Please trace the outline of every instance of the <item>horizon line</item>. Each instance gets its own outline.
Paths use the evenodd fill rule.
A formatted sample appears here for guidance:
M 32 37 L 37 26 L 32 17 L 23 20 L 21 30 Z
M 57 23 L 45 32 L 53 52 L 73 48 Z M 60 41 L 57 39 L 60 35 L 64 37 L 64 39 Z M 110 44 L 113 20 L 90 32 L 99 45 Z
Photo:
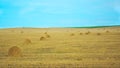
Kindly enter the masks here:
M 109 27 L 119 27 L 120 25 L 105 25 L 103 26 L 81 26 L 77 27 L 79 26 L 73 27 L 5 27 L 1 28 L 0 26 L 0 29 L 6 29 L 19 28 L 96 28 Z

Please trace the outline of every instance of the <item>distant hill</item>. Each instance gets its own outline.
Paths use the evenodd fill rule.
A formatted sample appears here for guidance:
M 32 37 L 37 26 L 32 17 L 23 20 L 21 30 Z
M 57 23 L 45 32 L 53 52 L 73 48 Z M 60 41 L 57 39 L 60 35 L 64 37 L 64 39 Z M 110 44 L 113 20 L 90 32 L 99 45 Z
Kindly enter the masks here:
M 99 28 L 110 27 L 120 27 L 120 25 L 114 25 L 112 26 L 92 26 L 80 27 L 67 27 L 70 28 Z

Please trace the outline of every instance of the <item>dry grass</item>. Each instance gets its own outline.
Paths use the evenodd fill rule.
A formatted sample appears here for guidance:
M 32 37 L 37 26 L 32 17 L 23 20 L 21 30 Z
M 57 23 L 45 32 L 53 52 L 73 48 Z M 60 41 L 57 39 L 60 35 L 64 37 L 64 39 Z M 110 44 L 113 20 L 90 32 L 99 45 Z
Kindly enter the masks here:
M 11 30 L 11 32 L 16 32 L 13 30 Z

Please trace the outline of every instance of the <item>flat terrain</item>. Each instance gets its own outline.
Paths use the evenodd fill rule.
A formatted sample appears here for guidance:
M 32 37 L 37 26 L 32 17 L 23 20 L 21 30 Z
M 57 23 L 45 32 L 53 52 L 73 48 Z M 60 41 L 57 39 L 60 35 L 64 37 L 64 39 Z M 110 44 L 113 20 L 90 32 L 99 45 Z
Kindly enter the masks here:
M 4 29 L 0 29 L 0 68 L 120 68 L 120 27 L 107 27 L 105 28 L 18 28 Z M 9 55 L 9 49 L 14 46 L 16 46 L 21 49 L 21 51 L 22 55 L 12 56 L 10 56 L 11 52 Z

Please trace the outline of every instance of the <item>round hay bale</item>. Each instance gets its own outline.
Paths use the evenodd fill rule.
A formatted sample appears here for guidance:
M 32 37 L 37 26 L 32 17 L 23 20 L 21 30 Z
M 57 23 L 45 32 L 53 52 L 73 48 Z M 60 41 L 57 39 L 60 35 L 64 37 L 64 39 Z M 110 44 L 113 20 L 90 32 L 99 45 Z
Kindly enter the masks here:
M 108 29 L 106 32 L 107 33 L 109 33 Z
M 74 36 L 76 34 L 72 33 L 71 32 L 70 36 Z
M 88 32 L 84 33 L 87 35 L 90 34 L 89 30 Z
M 49 38 L 50 38 L 50 35 L 46 34 L 46 37 Z
M 22 53 L 20 48 L 16 46 L 11 47 L 8 51 L 8 56 L 17 57 L 23 56 L 22 55 Z
M 78 33 L 81 35 L 83 35 L 83 33 Z
M 97 33 L 97 35 L 101 35 L 101 33 Z
M 43 33 L 46 34 L 47 34 L 47 32 Z
M 19 32 L 22 34 L 25 32 L 21 31 Z
M 26 39 L 25 42 L 25 44 L 31 44 L 32 43 L 30 39 Z
M 41 38 L 40 36 L 40 40 L 45 40 L 45 37 L 42 36 Z

